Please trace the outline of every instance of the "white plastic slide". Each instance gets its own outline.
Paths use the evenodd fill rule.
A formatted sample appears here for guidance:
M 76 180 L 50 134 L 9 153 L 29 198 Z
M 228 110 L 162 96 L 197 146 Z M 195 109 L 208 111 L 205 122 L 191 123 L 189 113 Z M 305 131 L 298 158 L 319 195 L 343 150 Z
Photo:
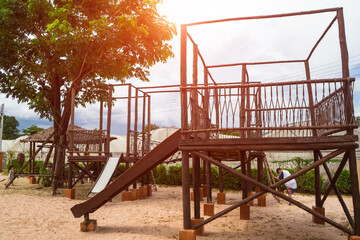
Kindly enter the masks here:
M 96 181 L 94 186 L 93 187 L 89 192 L 87 196 L 90 197 L 91 197 L 95 195 L 100 192 L 108 185 L 111 178 L 118 165 L 120 158 L 120 156 L 113 156 L 115 157 L 110 157 L 107 161 L 102 171 Z

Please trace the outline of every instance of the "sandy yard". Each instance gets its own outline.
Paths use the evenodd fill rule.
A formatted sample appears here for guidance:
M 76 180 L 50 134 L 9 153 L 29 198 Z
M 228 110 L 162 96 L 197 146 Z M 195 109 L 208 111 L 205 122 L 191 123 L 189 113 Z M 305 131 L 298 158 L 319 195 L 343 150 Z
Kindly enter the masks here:
M 74 218 L 69 208 L 85 200 L 71 200 L 64 197 L 62 192 L 58 197 L 50 197 L 50 188 L 40 188 L 40 185 L 29 185 L 27 178 L 23 178 L 15 180 L 16 185 L 4 190 L 4 182 L 1 182 L 0 191 L 0 239 L 8 240 L 13 239 L 110 239 L 178 239 L 179 231 L 182 227 L 182 210 L 181 187 L 158 187 L 158 191 L 153 191 L 153 196 L 146 199 L 128 202 L 121 202 L 120 195 L 90 215 L 90 219 L 97 219 L 98 226 L 95 232 L 80 232 L 80 223 L 84 218 Z M 294 206 L 290 206 L 283 201 L 279 203 L 268 193 L 266 207 L 257 207 L 257 200 L 251 209 L 251 220 L 239 220 L 239 210 L 237 209 L 206 225 L 204 236 L 197 236 L 197 239 L 247 239 L 251 240 L 262 239 L 324 239 L 343 240 L 347 239 L 346 235 L 336 228 L 329 225 L 317 225 L 311 222 L 312 216 L 306 212 Z M 346 217 L 336 197 L 332 196 L 325 202 L 326 215 L 336 221 L 346 225 Z M 227 192 L 227 205 L 221 205 L 215 204 L 215 213 L 228 207 L 242 197 L 240 192 Z M 314 196 L 296 194 L 295 198 L 310 207 L 314 204 Z M 351 198 L 345 197 L 345 201 L 352 212 Z M 213 194 L 216 201 L 216 189 Z

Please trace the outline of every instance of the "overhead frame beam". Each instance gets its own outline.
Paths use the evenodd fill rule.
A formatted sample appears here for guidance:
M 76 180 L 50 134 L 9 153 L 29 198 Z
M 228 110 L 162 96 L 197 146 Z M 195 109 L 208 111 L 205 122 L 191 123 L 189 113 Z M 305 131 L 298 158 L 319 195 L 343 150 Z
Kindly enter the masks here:
M 322 13 L 331 12 L 335 12 L 343 8 L 330 8 L 328 9 L 314 10 L 310 11 L 306 11 L 291 13 L 278 14 L 268 15 L 259 16 L 245 17 L 232 18 L 216 20 L 198 22 L 185 24 L 183 25 L 187 26 L 191 26 L 209 24 L 213 23 L 217 23 L 233 21 L 252 20 L 260 19 L 279 18 L 284 17 L 288 17 L 302 15 L 306 15 Z

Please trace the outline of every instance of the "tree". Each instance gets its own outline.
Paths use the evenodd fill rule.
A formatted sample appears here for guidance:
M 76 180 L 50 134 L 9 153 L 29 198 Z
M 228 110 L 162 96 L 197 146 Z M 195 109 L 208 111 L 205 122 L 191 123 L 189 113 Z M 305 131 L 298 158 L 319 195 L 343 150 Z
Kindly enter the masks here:
M 150 123 L 150 131 L 155 130 L 160 128 L 157 124 L 153 123 Z M 144 125 L 146 126 L 144 127 L 147 132 L 148 126 L 148 125 Z
M 122 1 L 102 0 L 0 0 L 0 84 L 1 92 L 12 98 L 17 98 L 19 102 L 27 102 L 30 108 L 54 123 L 55 166 L 54 179 L 52 186 L 52 195 L 56 194 L 56 188 L 63 186 L 66 140 L 66 131 L 69 125 L 71 101 L 71 91 L 75 91 L 77 105 L 85 106 L 86 103 L 93 103 L 106 94 L 106 80 L 111 79 L 122 82 L 132 78 L 138 78 L 144 81 L 148 81 L 149 68 L 157 62 L 166 62 L 168 58 L 174 56 L 167 41 L 171 39 L 176 32 L 175 26 L 158 14 L 156 7 L 158 1 L 150 0 L 126 0 Z
M 6 140 L 11 140 L 15 139 L 19 137 L 19 129 L 17 128 L 19 125 L 19 123 L 14 116 L 10 116 L 4 115 L 3 135 L 3 139 Z
M 355 119 L 355 124 L 359 125 L 360 127 L 360 116 L 356 116 Z
M 41 128 L 37 126 L 33 125 L 32 125 L 26 129 L 24 129 L 23 128 L 22 133 L 25 135 L 29 136 L 41 131 L 45 129 L 43 128 Z

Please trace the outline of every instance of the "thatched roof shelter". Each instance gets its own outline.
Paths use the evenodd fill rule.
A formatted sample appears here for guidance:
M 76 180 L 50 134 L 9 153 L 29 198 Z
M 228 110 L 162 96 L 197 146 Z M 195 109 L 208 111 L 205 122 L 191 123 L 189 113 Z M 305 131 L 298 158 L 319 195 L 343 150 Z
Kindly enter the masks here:
M 21 140 L 21 142 L 43 142 L 53 133 L 54 129 L 54 127 L 49 127 L 51 128 L 48 128 L 32 135 L 26 138 Z M 75 125 L 74 128 L 75 131 L 89 131 L 85 129 Z M 53 142 L 53 137 L 50 137 L 52 138 L 48 141 L 51 143 Z M 67 132 L 68 138 L 69 136 L 69 130 L 68 128 Z

